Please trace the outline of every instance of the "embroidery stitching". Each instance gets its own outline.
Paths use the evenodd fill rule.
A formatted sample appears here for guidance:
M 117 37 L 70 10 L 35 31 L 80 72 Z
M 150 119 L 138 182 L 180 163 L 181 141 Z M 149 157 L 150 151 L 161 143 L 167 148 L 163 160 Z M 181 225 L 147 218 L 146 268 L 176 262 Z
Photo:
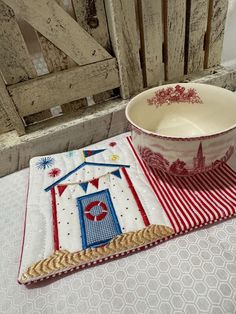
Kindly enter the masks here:
M 55 162 L 54 158 L 47 156 L 48 157 L 43 157 L 39 159 L 36 163 L 36 167 L 41 170 L 44 170 L 48 168 L 52 167 Z
M 111 198 L 110 193 L 108 189 L 97 192 L 77 198 L 77 205 L 79 213 L 79 217 L 81 229 L 82 241 L 82 246 L 84 250 L 88 247 L 95 247 L 104 244 L 108 243 L 111 239 L 118 235 L 122 233 L 113 205 Z

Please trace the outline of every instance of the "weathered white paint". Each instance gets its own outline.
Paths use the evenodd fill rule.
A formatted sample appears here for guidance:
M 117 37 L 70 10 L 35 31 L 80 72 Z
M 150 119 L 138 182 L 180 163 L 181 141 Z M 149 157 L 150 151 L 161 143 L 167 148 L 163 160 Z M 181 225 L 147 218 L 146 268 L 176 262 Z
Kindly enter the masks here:
M 120 86 L 118 69 L 116 59 L 110 59 L 108 60 L 99 62 L 50 74 L 25 82 L 9 86 L 8 90 L 14 101 L 21 116 L 25 116 L 31 114 L 59 105 L 82 98 Z
M 49 40 L 57 47 L 59 48 L 79 65 L 91 63 L 111 58 L 111 55 L 100 45 L 81 27 L 76 22 L 73 18 L 54 1 L 42 0 L 38 1 L 26 0 L 2 0 L 8 5 L 26 21 Z
M 18 135 L 21 135 L 25 133 L 25 128 L 23 122 L 20 117 L 10 96 L 7 91 L 5 83 L 2 77 L 1 72 L 0 75 L 0 107 L 2 107 L 9 118 L 14 128 L 18 133 Z
M 163 0 L 164 12 L 165 44 L 165 62 L 166 80 L 176 79 L 179 80 L 183 78 L 184 74 L 184 58 L 185 36 L 185 28 L 186 6 L 186 0 L 168 0 L 164 1 Z
M 206 38 L 206 54 L 204 64 L 205 68 L 208 68 L 219 65 L 221 61 L 221 56 L 223 44 L 224 35 L 225 23 L 227 12 L 228 4 L 228 0 L 209 0 L 209 14 L 207 31 Z
M 118 62 L 121 85 L 121 94 L 124 99 L 127 98 L 141 90 L 143 86 L 141 68 L 140 64 L 138 35 L 135 8 L 135 0 L 105 0 L 105 4 L 108 21 L 110 35 L 113 49 Z
M 188 45 L 186 48 L 188 52 L 187 54 L 188 58 L 187 63 L 187 73 L 191 73 L 203 70 L 204 62 L 204 40 L 207 26 L 208 10 L 208 0 L 189 0 L 190 7 L 189 14 L 188 20 L 189 18 L 189 31 L 187 35 L 188 37 Z
M 32 78 L 37 77 L 36 71 L 34 67 L 30 57 L 25 43 L 19 27 L 14 14 L 13 10 L 0 0 L 0 72 L 2 72 L 6 84 L 12 84 Z
M 88 32 L 101 46 L 109 52 L 111 52 L 111 46 L 106 16 L 105 8 L 103 0 L 98 0 L 90 2 L 86 0 L 72 0 L 72 2 L 77 22 L 82 26 L 84 30 Z M 112 96 L 112 91 L 105 91 L 107 92 L 96 94 L 98 95 L 93 95 L 94 102 L 96 103 L 104 101 Z
M 138 2 L 140 21 L 141 46 L 143 66 L 144 84 L 145 86 L 149 87 L 160 84 L 164 79 L 164 68 L 162 51 L 164 38 L 163 37 L 162 5 L 162 0 L 142 0 Z

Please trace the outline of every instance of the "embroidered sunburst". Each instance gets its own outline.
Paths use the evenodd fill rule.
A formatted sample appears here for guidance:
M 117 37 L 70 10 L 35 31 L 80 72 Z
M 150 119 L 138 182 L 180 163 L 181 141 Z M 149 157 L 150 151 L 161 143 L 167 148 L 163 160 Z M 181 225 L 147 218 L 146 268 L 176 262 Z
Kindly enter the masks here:
M 50 157 L 43 157 L 39 159 L 36 163 L 36 167 L 39 169 L 40 169 L 44 170 L 53 166 L 54 162 L 54 158 Z
M 58 168 L 52 168 L 54 169 L 50 170 L 49 174 L 48 172 L 49 177 L 54 177 L 58 176 L 61 172 L 62 171 Z

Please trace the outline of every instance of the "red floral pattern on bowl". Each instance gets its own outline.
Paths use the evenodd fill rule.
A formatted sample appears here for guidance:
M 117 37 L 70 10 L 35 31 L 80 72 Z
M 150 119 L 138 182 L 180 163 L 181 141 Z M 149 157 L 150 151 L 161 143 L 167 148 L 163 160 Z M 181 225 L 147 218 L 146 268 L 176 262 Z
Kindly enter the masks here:
M 158 107 L 164 104 L 169 104 L 174 102 L 179 103 L 186 103 L 186 102 L 194 104 L 197 103 L 202 103 L 202 101 L 197 92 L 194 88 L 186 88 L 182 86 L 178 85 L 171 87 L 162 88 L 156 91 L 154 96 L 150 98 L 147 99 L 148 104 L 151 105 L 156 105 L 156 107 Z

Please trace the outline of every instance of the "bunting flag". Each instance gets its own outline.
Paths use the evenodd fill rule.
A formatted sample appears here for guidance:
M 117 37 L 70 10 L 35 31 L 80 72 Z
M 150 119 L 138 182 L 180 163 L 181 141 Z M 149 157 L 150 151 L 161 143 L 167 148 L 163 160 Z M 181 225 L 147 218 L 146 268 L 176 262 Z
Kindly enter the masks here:
M 61 196 L 67 187 L 67 185 L 59 185 L 57 186 L 58 190 L 59 196 Z
M 86 191 L 87 193 L 88 182 L 84 182 L 79 184 L 86 194 Z
M 92 180 L 89 182 L 98 189 L 99 182 L 99 178 L 96 178 Z
M 120 169 L 118 169 L 116 170 L 110 173 L 113 175 L 121 179 Z
M 105 149 L 102 149 L 98 150 L 84 150 L 83 153 L 85 157 L 88 157 L 102 152 L 106 150 Z

